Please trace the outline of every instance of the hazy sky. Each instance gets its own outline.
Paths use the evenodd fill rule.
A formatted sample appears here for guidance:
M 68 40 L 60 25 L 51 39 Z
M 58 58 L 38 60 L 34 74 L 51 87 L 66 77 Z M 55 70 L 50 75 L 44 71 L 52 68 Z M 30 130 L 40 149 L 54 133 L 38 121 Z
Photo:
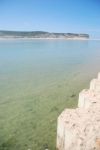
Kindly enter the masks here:
M 88 33 L 96 37 L 100 37 L 100 0 L 0 0 L 0 30 L 29 30 L 27 31 L 36 30 L 40 30 L 52 32 L 67 32 Z

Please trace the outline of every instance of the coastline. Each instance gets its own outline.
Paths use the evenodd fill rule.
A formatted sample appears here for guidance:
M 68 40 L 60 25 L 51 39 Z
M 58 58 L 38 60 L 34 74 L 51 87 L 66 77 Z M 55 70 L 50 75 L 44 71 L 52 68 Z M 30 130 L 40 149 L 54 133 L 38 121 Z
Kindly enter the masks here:
M 88 38 L 90 39 L 86 38 L 32 38 L 24 37 L 26 38 L 16 37 L 18 38 L 14 37 L 0 37 L 0 41 L 9 40 L 83 40 L 81 41 L 87 40 L 85 41 L 90 40 L 88 41 L 93 40 L 100 40 L 100 39 L 94 39 Z

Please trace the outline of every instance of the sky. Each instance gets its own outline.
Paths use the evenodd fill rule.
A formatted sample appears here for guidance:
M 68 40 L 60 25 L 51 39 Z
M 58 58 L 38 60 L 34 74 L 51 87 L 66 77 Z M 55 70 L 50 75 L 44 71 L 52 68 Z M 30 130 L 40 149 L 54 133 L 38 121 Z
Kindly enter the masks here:
M 0 30 L 4 30 L 31 31 L 39 31 L 58 32 L 64 32 L 69 33 L 67 32 L 78 33 L 86 33 L 90 34 L 91 37 L 100 38 L 100 0 L 0 0 Z

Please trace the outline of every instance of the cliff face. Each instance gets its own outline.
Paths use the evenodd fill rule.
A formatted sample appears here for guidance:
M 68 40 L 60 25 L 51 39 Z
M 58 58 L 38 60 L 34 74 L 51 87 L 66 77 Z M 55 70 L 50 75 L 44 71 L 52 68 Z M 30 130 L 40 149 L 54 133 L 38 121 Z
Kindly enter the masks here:
M 24 32 L 16 31 L 0 31 L 0 37 L 3 38 L 65 38 L 69 39 L 72 38 L 70 39 L 75 38 L 86 38 L 84 39 L 89 38 L 89 35 L 87 34 L 82 34 L 68 33 L 53 33 L 41 31 L 36 31 L 26 32 L 22 31 Z
M 100 150 L 100 72 L 97 79 L 93 79 L 90 84 L 90 89 L 86 90 L 83 90 L 79 95 L 78 108 L 74 109 L 65 109 L 58 118 L 57 135 L 57 149 L 60 150 Z

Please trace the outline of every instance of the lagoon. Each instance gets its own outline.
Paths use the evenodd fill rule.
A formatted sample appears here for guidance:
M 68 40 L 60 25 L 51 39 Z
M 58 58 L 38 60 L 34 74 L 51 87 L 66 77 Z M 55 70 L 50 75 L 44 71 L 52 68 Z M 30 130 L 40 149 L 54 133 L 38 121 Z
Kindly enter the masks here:
M 87 88 L 91 79 L 95 77 L 100 70 L 100 42 L 95 40 L 46 40 L 33 39 L 29 40 L 1 40 L 0 43 L 0 150 L 28 150 L 26 149 L 34 150 L 43 150 L 47 148 L 51 150 L 55 150 L 56 142 L 56 130 L 57 118 L 64 108 L 69 107 L 69 108 L 76 107 L 78 98 L 78 94 L 82 89 Z

